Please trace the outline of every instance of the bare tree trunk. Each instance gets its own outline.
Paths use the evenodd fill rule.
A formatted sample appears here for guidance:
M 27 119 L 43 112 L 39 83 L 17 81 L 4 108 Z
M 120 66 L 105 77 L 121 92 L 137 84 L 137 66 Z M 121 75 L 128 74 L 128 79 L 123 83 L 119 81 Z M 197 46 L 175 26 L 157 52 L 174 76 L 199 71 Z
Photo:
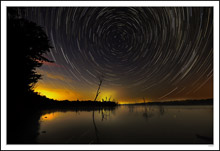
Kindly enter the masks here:
M 144 103 L 145 105 L 145 97 L 143 97 Z
M 94 101 L 96 101 L 97 98 L 100 93 L 100 88 L 102 83 L 102 79 L 100 79 L 100 81 L 97 91 Z

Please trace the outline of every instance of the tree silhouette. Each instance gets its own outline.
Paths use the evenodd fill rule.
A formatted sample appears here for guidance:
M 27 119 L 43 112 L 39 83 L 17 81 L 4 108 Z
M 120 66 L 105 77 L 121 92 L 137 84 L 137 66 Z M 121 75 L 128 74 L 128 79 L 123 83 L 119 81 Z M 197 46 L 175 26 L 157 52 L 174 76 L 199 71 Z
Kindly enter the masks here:
M 99 83 L 98 87 L 94 101 L 97 101 L 97 98 L 100 93 L 100 89 L 103 81 L 103 75 L 98 77 L 99 81 Z
M 19 139 L 21 135 L 24 135 L 21 130 L 23 129 L 26 131 L 31 132 L 27 119 L 38 119 L 39 117 L 35 117 L 36 111 L 40 105 L 41 100 L 39 98 L 33 91 L 33 87 L 36 82 L 41 78 L 41 75 L 36 73 L 36 68 L 42 66 L 43 62 L 50 62 L 48 59 L 42 56 L 52 48 L 50 44 L 47 36 L 43 29 L 35 23 L 22 18 L 25 12 L 25 8 L 18 8 L 8 7 L 7 10 L 7 143 L 17 143 L 21 141 Z M 28 139 L 32 140 L 31 135 Z M 36 135 L 34 133 L 33 137 Z
M 26 93 L 31 91 L 34 85 L 41 77 L 41 75 L 36 73 L 36 68 L 42 66 L 43 62 L 52 62 L 43 56 L 44 53 L 49 52 L 52 47 L 50 44 L 47 36 L 43 29 L 35 23 L 27 20 L 21 17 L 21 14 L 24 13 L 24 9 L 16 8 L 8 8 L 7 11 L 7 53 L 8 59 L 7 63 L 8 65 L 8 70 L 9 84 L 10 88 L 16 85 Z

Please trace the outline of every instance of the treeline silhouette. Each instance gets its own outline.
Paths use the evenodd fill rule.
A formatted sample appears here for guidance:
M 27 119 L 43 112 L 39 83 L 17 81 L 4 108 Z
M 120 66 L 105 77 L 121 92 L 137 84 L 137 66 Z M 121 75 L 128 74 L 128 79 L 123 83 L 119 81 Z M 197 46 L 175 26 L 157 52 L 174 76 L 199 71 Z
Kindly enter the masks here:
M 22 18 L 25 12 L 25 8 L 7 7 L 7 143 L 19 143 L 19 138 L 28 133 L 22 133 L 23 130 L 30 132 L 33 135 L 28 135 L 27 141 L 38 134 L 31 132 L 36 129 L 37 124 L 34 124 L 38 122 L 39 116 L 35 110 L 33 101 L 32 101 L 29 96 L 34 93 L 32 89 L 34 85 L 41 77 L 41 75 L 37 74 L 35 70 L 36 68 L 41 66 L 44 61 L 49 62 L 49 60 L 42 55 L 47 52 L 52 48 L 46 35 L 42 27 L 39 26 L 35 23 Z M 29 127 L 29 123 L 33 123 L 33 127 Z
M 35 23 L 27 20 L 23 18 L 25 12 L 25 8 L 9 7 L 7 9 L 7 143 L 18 143 L 21 136 L 28 133 L 22 133 L 23 130 L 28 131 L 31 135 L 27 135 L 27 141 L 38 134 L 31 132 L 38 127 L 33 127 L 38 124 L 36 124 L 32 127 L 28 127 L 29 123 L 37 123 L 39 116 L 37 113 L 37 106 L 33 107 L 37 104 L 33 102 L 33 88 L 35 83 L 41 78 L 40 74 L 36 73 L 36 68 L 41 66 L 45 62 L 52 62 L 45 57 L 44 56 L 45 53 L 49 52 L 52 47 L 49 42 L 48 38 L 42 27 L 39 26 Z
M 194 100 L 186 100 L 176 101 L 172 101 L 156 102 L 152 102 L 142 103 L 128 104 L 131 105 L 213 105 L 213 99 L 209 98 L 211 99 Z
M 31 106 L 32 110 L 33 108 L 37 110 L 44 109 L 73 109 L 76 107 L 85 108 L 83 109 L 89 108 L 87 109 L 92 108 L 93 110 L 94 106 L 96 108 L 109 107 L 113 107 L 117 105 L 117 103 L 116 102 L 108 101 L 102 101 L 104 102 L 88 100 L 80 101 L 79 100 L 73 101 L 65 100 L 59 101 L 54 99 L 50 99 L 45 96 L 42 96 L 40 95 L 36 92 L 33 93 L 28 96 L 32 101 L 31 102 L 26 104 L 26 106 L 27 108 Z
M 44 56 L 47 52 L 49 52 L 52 47 L 46 34 L 42 27 L 39 26 L 35 23 L 22 18 L 22 14 L 25 12 L 25 8 L 8 7 L 7 10 L 7 102 L 8 108 L 13 110 L 19 107 L 23 108 L 23 105 L 28 104 L 32 101 L 27 97 L 33 94 L 33 88 L 36 83 L 42 76 L 36 72 L 36 68 L 42 66 L 43 62 L 52 62 Z

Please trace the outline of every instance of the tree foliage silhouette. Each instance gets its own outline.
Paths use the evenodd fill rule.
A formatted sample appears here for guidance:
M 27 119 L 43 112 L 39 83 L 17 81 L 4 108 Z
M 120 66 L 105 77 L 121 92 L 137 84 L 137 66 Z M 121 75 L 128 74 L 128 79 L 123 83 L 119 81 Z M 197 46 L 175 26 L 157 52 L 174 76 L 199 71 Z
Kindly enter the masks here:
M 17 85 L 22 88 L 23 92 L 31 92 L 34 85 L 42 76 L 36 72 L 36 68 L 42 66 L 43 62 L 52 62 L 42 55 L 46 54 L 45 53 L 49 52 L 52 47 L 50 44 L 47 36 L 43 29 L 35 23 L 27 20 L 21 17 L 21 13 L 25 10 L 17 8 L 8 8 L 7 13 L 7 44 L 8 62 L 8 66 L 10 81 L 13 85 Z
M 21 129 L 24 129 L 29 132 L 32 130 L 27 126 L 29 121 L 28 119 L 35 119 L 36 108 L 37 110 L 40 103 L 39 97 L 33 93 L 33 87 L 36 82 L 41 78 L 41 75 L 36 72 L 36 68 L 42 66 L 43 62 L 50 62 L 46 57 L 45 59 L 44 54 L 50 51 L 51 47 L 47 36 L 43 29 L 35 23 L 27 20 L 23 18 L 25 12 L 25 8 L 8 7 L 7 10 L 7 143 L 16 143 L 21 142 L 20 137 L 22 134 Z M 36 136 L 34 134 L 30 136 L 31 137 Z

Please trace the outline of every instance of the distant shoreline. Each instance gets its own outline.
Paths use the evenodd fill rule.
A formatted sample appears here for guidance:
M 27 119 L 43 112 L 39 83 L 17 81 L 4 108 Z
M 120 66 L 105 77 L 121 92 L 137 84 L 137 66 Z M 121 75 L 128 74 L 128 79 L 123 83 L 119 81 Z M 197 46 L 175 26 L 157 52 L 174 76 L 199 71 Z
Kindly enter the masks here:
M 175 101 L 157 102 L 138 103 L 128 104 L 118 104 L 115 102 L 108 101 L 104 102 L 98 101 L 90 101 L 92 100 L 84 101 L 57 101 L 47 102 L 43 107 L 44 109 L 44 107 L 48 109 L 51 108 L 61 109 L 64 108 L 93 108 L 91 109 L 97 108 L 97 109 L 101 107 L 101 108 L 121 106 L 126 105 L 124 106 L 139 105 L 147 105 L 145 106 L 152 105 L 167 105 L 171 106 L 188 105 L 213 105 L 213 99 L 205 99 L 203 100 L 191 100 Z
M 213 99 L 205 99 L 201 100 L 191 100 L 175 101 L 171 101 L 157 102 L 153 102 L 141 103 L 125 104 L 120 104 L 123 105 L 213 105 Z
M 24 110 L 28 110 L 53 109 L 61 109 L 84 108 L 93 108 L 91 109 L 97 108 L 114 107 L 124 105 L 213 105 L 213 99 L 193 100 L 172 101 L 156 102 L 137 103 L 129 104 L 118 104 L 117 102 L 109 101 L 98 101 L 86 100 L 78 101 L 80 100 L 72 101 L 66 100 L 60 101 L 52 99 L 50 99 L 45 96 L 38 95 L 37 93 L 31 93 L 31 94 L 25 97 L 22 107 Z M 19 108 L 21 107 L 16 106 Z

